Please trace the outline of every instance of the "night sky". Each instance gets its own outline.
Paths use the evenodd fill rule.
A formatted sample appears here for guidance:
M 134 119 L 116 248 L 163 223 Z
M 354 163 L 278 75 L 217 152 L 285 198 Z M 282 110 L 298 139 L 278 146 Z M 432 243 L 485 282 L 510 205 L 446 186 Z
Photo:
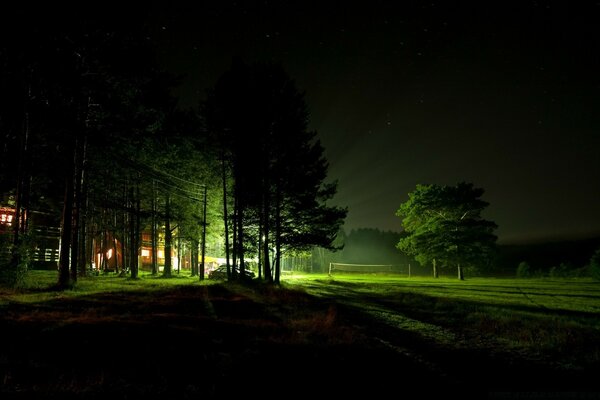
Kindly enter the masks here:
M 357 2 L 311 1 L 193 2 L 159 2 L 148 9 L 151 38 L 158 46 L 163 67 L 185 77 L 178 91 L 182 106 L 195 106 L 237 55 L 247 62 L 279 61 L 305 94 L 311 115 L 310 127 L 318 132 L 330 163 L 330 180 L 338 179 L 339 187 L 334 203 L 350 207 L 345 230 L 364 227 L 401 231 L 401 221 L 394 213 L 418 183 L 454 184 L 465 180 L 485 189 L 483 199 L 491 203 L 483 216 L 498 223 L 499 243 L 580 236 L 600 232 L 600 2 L 553 2 L 539 1 L 493 2 L 371 1 Z

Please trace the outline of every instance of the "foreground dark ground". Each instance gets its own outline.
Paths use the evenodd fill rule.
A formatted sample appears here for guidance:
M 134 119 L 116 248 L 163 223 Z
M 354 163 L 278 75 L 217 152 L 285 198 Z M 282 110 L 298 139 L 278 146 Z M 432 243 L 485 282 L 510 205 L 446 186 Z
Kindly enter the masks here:
M 337 302 L 335 296 L 316 298 L 303 291 L 253 285 L 211 284 L 173 287 L 165 289 L 96 294 L 79 297 L 66 297 L 38 303 L 8 303 L 1 307 L 0 398 L 122 399 L 137 398 L 245 398 L 257 396 L 264 398 L 413 398 L 431 394 L 447 397 L 457 395 L 465 398 L 598 398 L 597 370 L 560 370 L 531 358 L 497 353 L 481 346 L 466 347 L 431 341 L 408 330 L 386 324 L 347 302 Z M 525 397 L 522 392 L 537 393 L 537 397 Z

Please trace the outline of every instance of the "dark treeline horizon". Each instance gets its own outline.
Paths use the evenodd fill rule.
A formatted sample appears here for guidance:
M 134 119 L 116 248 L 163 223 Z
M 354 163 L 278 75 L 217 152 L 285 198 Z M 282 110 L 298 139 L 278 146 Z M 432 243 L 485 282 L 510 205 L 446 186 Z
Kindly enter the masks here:
M 572 269 L 582 268 L 588 265 L 593 254 L 600 246 L 600 235 L 577 239 L 557 239 L 516 244 L 510 243 L 497 243 L 495 257 L 489 266 L 481 266 L 480 271 L 469 271 L 488 276 L 514 277 L 519 263 L 524 262 L 528 263 L 532 269 L 541 273 L 547 273 L 552 268 L 563 264 Z M 336 253 L 326 252 L 322 254 L 316 251 L 312 254 L 316 267 L 326 273 L 329 262 L 372 265 L 377 264 L 383 264 L 395 266 L 402 273 L 407 273 L 407 265 L 411 265 L 413 275 L 431 276 L 431 266 L 419 264 L 414 258 L 403 253 L 395 247 L 403 234 L 402 232 L 365 227 L 352 229 L 347 233 L 343 230 L 338 236 L 338 244 L 343 243 L 343 248 Z M 453 275 L 452 266 L 442 266 L 444 275 Z

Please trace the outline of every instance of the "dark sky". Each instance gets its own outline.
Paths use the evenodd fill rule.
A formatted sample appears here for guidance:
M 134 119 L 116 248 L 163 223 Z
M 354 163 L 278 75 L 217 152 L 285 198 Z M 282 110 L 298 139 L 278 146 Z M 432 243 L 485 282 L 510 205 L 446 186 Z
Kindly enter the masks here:
M 327 1 L 260 1 L 162 2 L 149 9 L 153 40 L 158 42 L 162 64 L 173 72 L 185 74 L 184 85 L 178 90 L 184 105 L 193 105 L 229 66 L 234 55 L 246 61 L 279 61 L 304 92 L 311 112 L 311 128 L 318 132 L 330 163 L 330 179 L 339 183 L 335 204 L 349 206 L 346 230 L 364 227 L 401 231 L 401 221 L 394 213 L 418 183 L 454 184 L 465 180 L 485 189 L 483 199 L 491 203 L 484 216 L 500 225 L 497 233 L 501 243 L 600 233 L 600 1 L 441 2 L 372 0 L 363 2 Z

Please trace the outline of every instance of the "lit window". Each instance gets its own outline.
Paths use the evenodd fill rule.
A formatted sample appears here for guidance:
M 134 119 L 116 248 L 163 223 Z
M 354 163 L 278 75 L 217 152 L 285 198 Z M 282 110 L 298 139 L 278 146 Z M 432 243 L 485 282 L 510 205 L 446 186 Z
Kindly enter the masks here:
M 107 260 L 108 259 L 110 259 L 112 257 L 113 253 L 113 249 L 109 249 L 106 253 Z
M 142 249 L 141 253 L 142 257 L 149 257 L 150 255 L 150 251 L 147 249 Z
M 10 225 L 13 219 L 13 215 L 11 214 L 0 214 L 0 223 Z

